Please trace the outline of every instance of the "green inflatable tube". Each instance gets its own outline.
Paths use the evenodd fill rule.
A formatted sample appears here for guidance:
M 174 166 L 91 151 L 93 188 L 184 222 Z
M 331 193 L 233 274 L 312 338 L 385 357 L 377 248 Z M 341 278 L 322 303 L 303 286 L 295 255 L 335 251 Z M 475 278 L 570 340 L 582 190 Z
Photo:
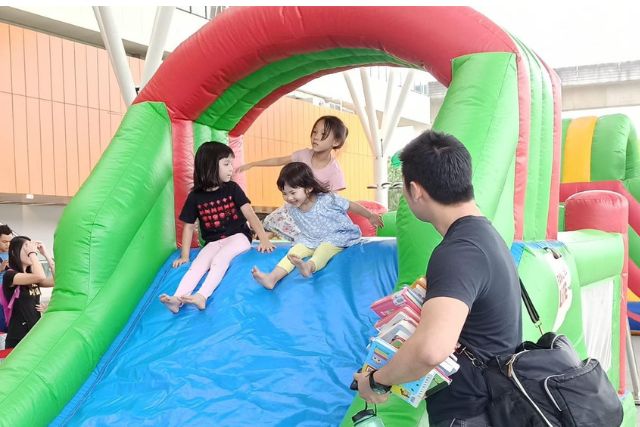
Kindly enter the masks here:
M 175 248 L 173 233 L 158 234 L 157 230 L 170 230 L 174 229 L 171 139 L 171 128 L 164 105 L 147 103 L 131 106 L 118 131 L 91 175 L 64 211 L 55 235 L 54 251 L 58 264 L 58 274 L 50 307 L 41 320 L 0 367 L 0 374 L 3 384 L 0 390 L 0 404 L 3 409 L 2 425 L 21 426 L 46 425 L 57 415 L 85 380 L 124 325 L 161 265 Z
M 513 161 L 518 140 L 518 100 L 515 55 L 507 53 L 482 53 L 456 58 L 453 62 L 453 79 L 433 128 L 452 134 L 462 141 L 471 153 L 474 168 L 473 179 L 477 203 L 485 215 L 490 218 L 509 245 L 513 237 Z M 418 220 L 410 211 L 405 200 L 401 199 L 396 218 L 398 233 L 398 253 L 400 269 L 397 287 L 412 283 L 416 278 L 425 274 L 428 259 L 441 238 L 432 226 Z M 500 76 L 494 79 L 479 80 L 479 76 Z M 498 208 L 505 210 L 499 213 Z

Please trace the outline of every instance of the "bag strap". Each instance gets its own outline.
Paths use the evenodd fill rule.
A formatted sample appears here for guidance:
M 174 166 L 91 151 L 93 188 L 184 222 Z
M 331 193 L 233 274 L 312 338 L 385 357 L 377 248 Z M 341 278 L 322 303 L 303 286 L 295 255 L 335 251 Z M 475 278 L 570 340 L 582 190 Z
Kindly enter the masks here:
M 520 277 L 519 280 L 521 291 L 521 296 L 528 313 L 535 327 L 537 327 L 542 336 L 544 334 L 541 323 L 540 317 Z
M 540 317 L 524 285 L 520 277 L 518 278 L 521 290 L 521 297 L 527 310 L 528 314 L 534 325 L 540 332 L 542 336 L 544 334 L 542 328 Z M 465 356 L 472 362 L 473 366 L 479 368 L 483 368 L 487 365 L 477 356 L 474 353 L 468 345 L 461 342 L 460 345 L 455 352 Z

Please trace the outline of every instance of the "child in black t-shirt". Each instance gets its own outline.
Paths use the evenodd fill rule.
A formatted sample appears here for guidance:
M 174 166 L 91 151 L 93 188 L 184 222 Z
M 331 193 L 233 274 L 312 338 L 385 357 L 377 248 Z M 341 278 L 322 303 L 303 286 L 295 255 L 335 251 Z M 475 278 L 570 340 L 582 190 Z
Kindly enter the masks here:
M 9 322 L 6 343 L 7 348 L 14 348 L 33 327 L 40 318 L 44 308 L 40 303 L 40 287 L 54 287 L 55 266 L 44 245 L 39 242 L 34 242 L 24 236 L 17 236 L 12 239 L 9 246 L 8 268 L 3 277 L 2 289 L 6 301 L 11 301 L 15 294 L 12 312 Z M 53 276 L 47 278 L 38 258 L 38 253 L 42 254 L 48 263 Z
M 226 145 L 218 142 L 205 142 L 198 150 L 195 157 L 194 174 L 194 188 L 188 195 L 179 218 L 184 222 L 182 237 L 181 257 L 172 263 L 174 268 L 189 262 L 189 251 L 194 231 L 195 219 L 199 221 L 200 234 L 206 244 L 195 259 L 173 295 L 161 294 L 160 299 L 172 313 L 177 313 L 184 303 L 193 304 L 201 310 L 205 309 L 206 301 L 220 282 L 234 257 L 248 250 L 251 244 L 251 232 L 247 225 L 247 221 L 256 232 L 260 241 L 258 248 L 259 252 L 272 252 L 274 248 L 243 190 L 232 180 L 234 152 Z M 206 271 L 210 271 L 197 294 L 191 294 Z

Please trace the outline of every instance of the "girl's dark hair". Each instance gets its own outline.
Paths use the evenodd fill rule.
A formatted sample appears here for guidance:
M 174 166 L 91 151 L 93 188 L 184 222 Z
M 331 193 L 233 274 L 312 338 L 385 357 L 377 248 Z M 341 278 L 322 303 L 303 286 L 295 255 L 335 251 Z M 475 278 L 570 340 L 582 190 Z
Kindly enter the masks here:
M 311 189 L 312 194 L 328 193 L 329 191 L 328 186 L 318 181 L 313 174 L 313 172 L 307 164 L 300 162 L 292 162 L 285 165 L 282 169 L 277 180 L 277 185 L 280 191 L 283 191 L 285 184 L 292 188 L 300 188 Z
M 219 176 L 219 161 L 230 156 L 234 158 L 234 154 L 230 147 L 222 143 L 214 141 L 210 141 L 202 144 L 198 149 L 195 156 L 193 179 L 194 184 L 193 191 L 204 191 L 209 188 L 222 186 Z
M 317 119 L 312 128 L 311 133 L 317 124 L 322 120 L 324 121 L 324 128 L 321 140 L 326 139 L 332 133 L 337 143 L 334 147 L 334 149 L 340 149 L 344 144 L 348 135 L 348 129 L 344 123 L 341 119 L 335 116 L 327 115 L 328 116 L 323 116 Z
M 22 236 L 15 236 L 10 242 L 8 254 L 8 264 L 11 269 L 19 272 L 23 272 L 23 267 L 21 257 L 21 252 L 24 245 L 26 241 L 31 241 L 30 237 Z M 27 268 L 30 270 L 30 267 Z

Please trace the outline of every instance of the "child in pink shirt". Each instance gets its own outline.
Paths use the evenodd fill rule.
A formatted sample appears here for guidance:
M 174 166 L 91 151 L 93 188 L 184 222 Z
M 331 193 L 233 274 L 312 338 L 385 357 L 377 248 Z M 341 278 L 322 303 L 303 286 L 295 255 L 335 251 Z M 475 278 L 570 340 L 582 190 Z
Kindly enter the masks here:
M 301 162 L 310 166 L 315 178 L 333 192 L 337 192 L 346 189 L 344 175 L 337 161 L 331 151 L 341 148 L 344 144 L 348 135 L 348 129 L 342 120 L 335 116 L 321 116 L 314 124 L 310 136 L 311 148 L 299 150 L 290 155 L 248 163 L 238 168 L 237 172 L 243 172 L 253 167 L 280 166 L 293 162 Z M 300 232 L 298 228 L 284 209 L 280 208 L 267 216 L 264 221 L 265 230 L 274 232 L 289 240 L 293 240 Z

